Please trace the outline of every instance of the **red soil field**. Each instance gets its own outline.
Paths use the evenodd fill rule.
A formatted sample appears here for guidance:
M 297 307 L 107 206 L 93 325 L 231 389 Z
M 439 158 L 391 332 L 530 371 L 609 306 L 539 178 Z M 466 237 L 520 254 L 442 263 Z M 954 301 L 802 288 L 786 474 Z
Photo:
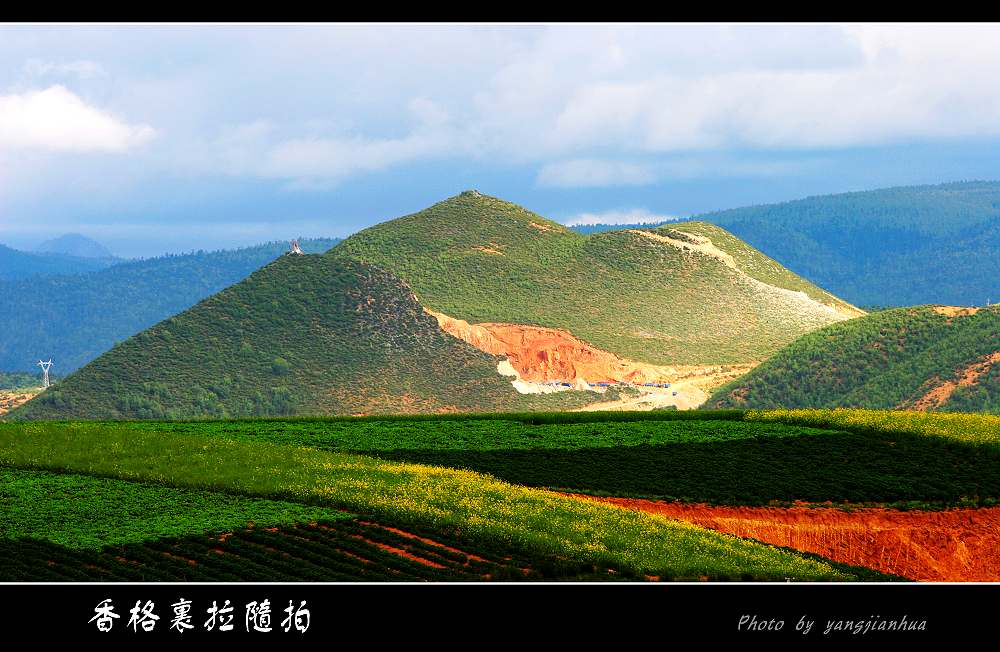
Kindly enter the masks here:
M 717 506 L 622 498 L 578 496 L 681 520 L 722 532 L 771 544 L 818 554 L 836 561 L 869 568 L 919 581 L 940 581 L 971 582 L 1000 581 L 1000 507 L 951 509 L 943 511 L 907 511 L 878 508 L 859 508 L 849 511 L 828 507 L 798 506 L 787 508 Z

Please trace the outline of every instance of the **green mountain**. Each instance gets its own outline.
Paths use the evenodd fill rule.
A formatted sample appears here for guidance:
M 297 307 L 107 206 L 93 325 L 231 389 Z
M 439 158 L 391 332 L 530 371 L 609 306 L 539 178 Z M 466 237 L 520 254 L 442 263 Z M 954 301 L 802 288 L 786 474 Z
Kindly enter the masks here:
M 980 305 L 1000 299 L 1000 188 L 1000 182 L 975 182 L 893 188 L 816 197 L 778 204 L 733 209 L 697 216 L 699 220 L 718 224 L 790 269 L 856 305 L 900 306 L 921 304 Z
M 186 311 L 133 336 L 12 413 L 18 419 L 104 419 L 262 416 L 269 415 L 521 410 L 576 406 L 596 400 L 592 392 L 568 392 L 546 395 L 520 395 L 497 369 L 498 359 L 442 332 L 434 318 L 426 314 L 407 286 L 391 274 L 370 265 L 325 255 L 285 255 Z
M 115 343 L 191 306 L 200 300 L 242 279 L 289 248 L 285 241 L 240 249 L 167 256 L 121 263 L 93 273 L 0 282 L 0 369 L 35 371 L 38 358 L 54 360 L 53 372 L 64 376 L 110 349 Z M 302 240 L 303 250 L 310 254 L 325 251 L 336 244 L 338 239 Z
M 656 364 L 722 364 L 760 361 L 803 333 L 863 313 L 799 277 L 720 228 L 701 222 L 583 235 L 509 202 L 468 191 L 417 213 L 373 226 L 349 237 L 326 255 L 334 258 L 363 260 L 391 271 L 410 284 L 425 307 L 473 323 L 496 322 L 565 329 L 587 343 L 626 358 Z
M 17 250 L 0 244 L 0 281 L 34 278 L 63 274 L 73 274 L 89 272 L 105 268 L 114 263 L 116 259 L 102 258 L 88 258 L 72 256 L 58 253 L 33 253 Z
M 981 309 L 922 306 L 881 311 L 861 318 L 835 324 L 803 336 L 745 375 L 718 389 L 703 407 L 714 408 L 823 408 L 848 407 L 1000 412 L 1000 311 L 1000 305 Z

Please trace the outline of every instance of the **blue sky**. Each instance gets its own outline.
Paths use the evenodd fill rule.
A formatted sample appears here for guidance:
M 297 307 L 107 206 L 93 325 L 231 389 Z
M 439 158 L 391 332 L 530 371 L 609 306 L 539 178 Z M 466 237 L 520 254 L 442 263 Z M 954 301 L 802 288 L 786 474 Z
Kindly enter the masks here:
M 1000 177 L 1000 26 L 950 24 L 664 25 L 8 25 L 0 26 L 0 243 L 29 249 L 48 237 L 71 231 L 90 235 L 124 257 L 233 246 L 300 236 L 337 236 L 416 210 L 471 187 L 516 202 L 560 222 L 654 220 L 743 205 L 886 186 Z

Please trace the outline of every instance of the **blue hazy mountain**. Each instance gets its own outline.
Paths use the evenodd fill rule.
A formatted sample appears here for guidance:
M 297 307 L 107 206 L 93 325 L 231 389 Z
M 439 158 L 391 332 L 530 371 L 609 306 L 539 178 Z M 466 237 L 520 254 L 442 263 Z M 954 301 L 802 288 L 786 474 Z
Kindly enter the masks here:
M 89 272 L 105 268 L 115 263 L 117 259 L 111 258 L 93 258 L 73 256 L 60 253 L 42 253 L 22 251 L 0 244 L 0 281 L 63 274 L 73 274 Z
M 33 371 L 38 359 L 54 359 L 54 372 L 65 375 L 111 348 L 114 344 L 162 320 L 239 281 L 288 250 L 288 242 L 275 242 L 241 249 L 191 253 L 123 262 L 90 273 L 32 277 L 0 282 L 0 370 Z M 321 253 L 339 242 L 333 239 L 302 240 L 302 249 L 308 253 Z
M 79 258 L 94 258 L 98 259 L 115 258 L 109 250 L 97 241 L 80 234 L 70 233 L 43 242 L 33 250 L 38 253 L 53 254 L 62 254 Z

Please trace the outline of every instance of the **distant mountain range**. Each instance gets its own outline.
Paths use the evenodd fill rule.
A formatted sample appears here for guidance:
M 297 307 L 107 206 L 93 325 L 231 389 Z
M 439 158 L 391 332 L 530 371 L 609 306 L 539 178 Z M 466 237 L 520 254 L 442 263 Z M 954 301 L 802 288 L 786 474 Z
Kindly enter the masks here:
M 84 273 L 102 269 L 114 264 L 118 260 L 111 258 L 92 258 L 73 256 L 60 253 L 37 253 L 21 251 L 0 244 L 0 282 L 36 277 Z
M 79 234 L 66 234 L 59 237 L 45 241 L 35 248 L 35 252 L 46 253 L 63 254 L 80 258 L 115 258 L 113 254 L 105 247 L 92 239 Z
M 240 280 L 288 250 L 288 242 L 275 242 L 248 248 L 175 255 L 125 262 L 87 273 L 40 276 L 0 282 L 0 370 L 33 371 L 36 360 L 52 358 L 55 364 L 53 371 L 65 375 L 105 352 L 115 344 Z M 303 249 L 308 252 L 323 252 L 338 243 L 335 239 L 302 240 Z
M 699 215 L 691 219 L 718 224 L 796 273 L 858 306 L 897 306 L 931 304 L 980 306 L 1000 298 L 1000 181 L 977 181 L 936 185 L 893 188 L 814 197 L 784 203 L 740 208 Z M 596 225 L 574 228 L 582 232 L 627 228 L 627 225 Z

